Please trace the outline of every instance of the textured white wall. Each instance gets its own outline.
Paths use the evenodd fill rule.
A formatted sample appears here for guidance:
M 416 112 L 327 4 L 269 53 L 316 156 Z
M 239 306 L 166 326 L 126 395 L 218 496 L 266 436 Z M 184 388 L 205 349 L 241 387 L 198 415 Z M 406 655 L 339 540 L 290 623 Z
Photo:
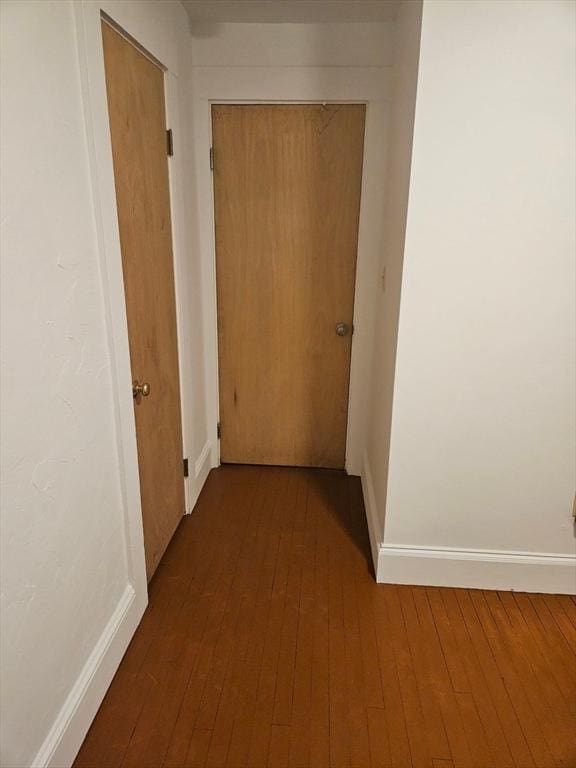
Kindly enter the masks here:
M 2 7 L 1 77 L 2 81 L 2 334 L 1 357 L 2 425 L 2 687 L 2 766 L 29 766 L 126 586 L 127 574 L 110 366 L 94 227 L 72 8 L 69 2 L 3 2 Z
M 134 551 L 131 522 L 127 525 L 118 447 L 118 418 L 110 338 L 126 335 L 126 326 L 110 327 L 106 308 L 109 297 L 97 225 L 90 161 L 93 124 L 85 123 L 86 78 L 103 83 L 103 58 L 80 61 L 76 25 L 79 8 L 85 8 L 83 35 L 100 43 L 100 6 L 170 68 L 167 90 L 179 94 L 171 105 L 177 155 L 171 162 L 175 252 L 181 285 L 182 383 L 186 401 L 184 424 L 192 467 L 206 442 L 198 259 L 191 146 L 185 151 L 191 116 L 184 83 L 190 72 L 188 19 L 178 1 L 107 0 L 96 4 L 57 0 L 4 0 L 1 5 L 2 167 L 1 283 L 2 509 L 1 765 L 16 768 L 66 755 L 65 763 L 78 745 L 145 602 L 145 582 L 134 583 L 133 563 L 144 555 Z M 100 204 L 116 213 L 110 160 L 107 167 L 91 168 L 101 180 L 107 173 L 110 183 Z M 132 592 L 136 589 L 128 623 L 118 611 Z M 93 662 L 94 679 L 85 691 L 81 673 Z M 109 142 L 105 107 L 91 117 L 102 124 Z M 121 644 L 107 634 L 116 617 Z M 100 644 L 103 637 L 113 642 L 113 654 Z M 117 237 L 112 250 L 119 256 Z
M 412 166 L 403 273 L 384 542 L 388 544 L 569 554 L 576 549 L 571 514 L 575 482 L 575 304 L 574 237 L 575 187 L 575 4 L 558 0 L 527 2 L 479 0 L 436 0 L 424 3 Z

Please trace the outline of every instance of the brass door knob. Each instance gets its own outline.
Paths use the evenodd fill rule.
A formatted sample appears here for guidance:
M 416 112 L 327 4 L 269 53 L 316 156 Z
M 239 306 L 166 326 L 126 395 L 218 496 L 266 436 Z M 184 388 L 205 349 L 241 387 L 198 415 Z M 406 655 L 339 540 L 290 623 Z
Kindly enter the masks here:
M 141 385 L 137 380 L 134 379 L 132 389 L 134 399 L 139 396 L 146 397 L 150 394 L 150 384 L 144 381 Z

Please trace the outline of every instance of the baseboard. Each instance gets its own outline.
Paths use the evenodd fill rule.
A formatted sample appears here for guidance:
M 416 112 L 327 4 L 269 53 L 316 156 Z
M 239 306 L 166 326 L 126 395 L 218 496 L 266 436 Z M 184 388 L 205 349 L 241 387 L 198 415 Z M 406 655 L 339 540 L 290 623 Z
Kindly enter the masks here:
M 543 553 L 526 553 L 510 551 L 494 551 L 398 546 L 382 544 L 379 549 L 377 575 L 377 582 L 416 585 L 473 588 L 559 594 L 576 594 L 576 557 Z
M 190 506 L 190 513 L 194 508 L 205 483 L 211 468 L 211 445 L 209 441 L 206 441 L 199 456 L 194 465 L 194 491 Z
M 137 600 L 134 588 L 129 583 L 120 599 L 113 614 L 83 668 L 33 762 L 31 768 L 67 768 L 71 766 L 109 686 L 130 641 L 139 623 L 145 608 L 145 601 Z
M 370 542 L 374 567 L 374 573 L 378 574 L 379 553 L 381 542 L 381 535 L 379 518 L 370 465 L 366 452 L 363 459 L 363 468 L 361 474 L 361 480 Z
M 559 594 L 576 594 L 576 557 L 558 554 L 476 550 L 395 545 L 383 543 L 370 463 L 365 453 L 361 477 L 363 494 L 375 573 L 377 583 L 472 588 Z

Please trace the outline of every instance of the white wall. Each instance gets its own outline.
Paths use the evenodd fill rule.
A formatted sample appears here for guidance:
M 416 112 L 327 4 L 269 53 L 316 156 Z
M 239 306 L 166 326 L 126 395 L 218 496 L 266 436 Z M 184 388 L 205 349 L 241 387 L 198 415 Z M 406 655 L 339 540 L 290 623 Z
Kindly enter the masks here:
M 280 23 L 276 24 L 240 23 L 192 23 L 193 43 L 191 49 L 193 66 L 302 67 L 326 66 L 361 67 L 386 67 L 392 64 L 394 24 L 390 22 L 357 23 Z
M 2 444 L 2 765 L 27 766 L 41 745 L 102 630 L 121 597 L 128 580 L 114 419 L 112 385 L 93 219 L 72 11 L 69 3 L 2 3 Z
M 547 590 L 575 591 L 574 534 L 571 513 L 575 482 L 574 209 L 575 8 L 571 2 L 437 1 L 424 3 L 394 394 L 388 485 L 379 578 Z
M 2 79 L 2 334 L 1 357 L 2 431 L 2 609 L 1 764 L 10 767 L 70 764 L 147 603 L 127 341 L 100 35 L 99 4 L 53 0 L 2 1 L 1 75 Z M 191 156 L 182 152 L 171 161 L 176 266 L 184 289 L 179 296 L 180 335 L 189 346 L 181 357 L 183 387 L 186 391 L 185 432 L 192 465 L 206 443 L 200 334 L 189 329 L 201 325 L 194 226 Z M 168 111 L 175 124 L 176 151 L 182 150 L 190 119 L 185 87 L 178 89 L 179 67 L 188 53 L 188 22 L 180 3 L 104 1 L 105 10 L 168 66 Z M 194 481 L 187 497 L 192 505 L 199 486 Z
M 366 383 L 369 378 L 375 302 L 384 224 L 381 213 L 384 206 L 387 125 L 389 110 L 393 33 L 391 23 L 355 24 L 224 24 L 192 26 L 192 85 L 197 174 L 205 322 L 206 382 L 209 439 L 213 448 L 212 463 L 218 464 L 216 425 L 218 420 L 214 234 L 212 183 L 207 154 L 211 143 L 210 102 L 274 101 L 281 102 L 366 101 L 367 113 L 357 272 L 349 415 L 346 466 L 352 474 L 360 474 L 365 424 L 368 417 Z
M 374 275 L 377 287 L 372 367 L 368 384 L 370 411 L 363 466 L 364 491 L 373 551 L 382 540 L 386 498 L 392 404 L 402 269 L 409 188 L 422 10 L 422 1 L 402 2 L 398 12 L 394 35 L 391 115 L 388 137 L 388 162 L 386 172 L 386 197 L 384 209 L 384 231 L 378 273 Z

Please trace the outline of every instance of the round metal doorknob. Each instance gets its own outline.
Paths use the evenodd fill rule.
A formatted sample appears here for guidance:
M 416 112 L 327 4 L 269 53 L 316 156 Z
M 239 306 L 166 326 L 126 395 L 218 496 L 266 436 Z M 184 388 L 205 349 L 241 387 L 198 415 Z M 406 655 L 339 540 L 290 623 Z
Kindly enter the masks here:
M 345 336 L 349 333 L 350 329 L 349 325 L 343 322 L 339 322 L 341 323 L 337 323 L 335 328 L 337 336 Z
M 139 396 L 146 397 L 150 394 L 150 384 L 144 381 L 141 385 L 136 379 L 133 383 L 133 397 L 135 398 Z

